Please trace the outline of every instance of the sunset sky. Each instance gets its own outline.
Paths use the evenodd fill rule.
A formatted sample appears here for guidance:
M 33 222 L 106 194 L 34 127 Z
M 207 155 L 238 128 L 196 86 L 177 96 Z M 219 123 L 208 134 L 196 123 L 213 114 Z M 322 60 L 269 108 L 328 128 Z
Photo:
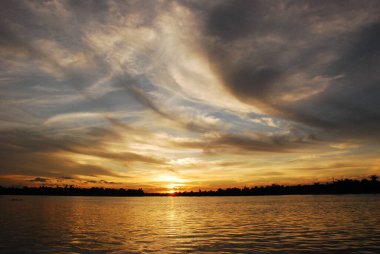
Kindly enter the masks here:
M 275 183 L 288 184 L 322 181 L 345 177 L 366 177 L 380 172 L 380 1 L 121 1 L 8 1 L 0 1 L 0 185 L 57 185 L 71 184 L 84 187 L 141 188 L 149 192 L 208 189 L 249 186 Z

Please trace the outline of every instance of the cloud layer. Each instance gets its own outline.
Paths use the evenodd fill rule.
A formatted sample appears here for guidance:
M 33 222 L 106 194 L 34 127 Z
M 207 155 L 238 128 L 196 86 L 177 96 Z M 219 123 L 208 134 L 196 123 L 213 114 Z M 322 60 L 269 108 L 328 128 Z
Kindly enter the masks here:
M 331 177 L 360 177 L 379 172 L 378 162 L 380 118 L 380 75 L 378 71 L 380 64 L 380 4 L 376 1 L 321 1 L 227 1 L 104 1 L 7 1 L 0 3 L 0 134 L 0 184 L 59 184 L 140 186 L 154 191 L 169 188 L 208 188 L 277 182 L 289 183 L 303 181 L 325 180 Z

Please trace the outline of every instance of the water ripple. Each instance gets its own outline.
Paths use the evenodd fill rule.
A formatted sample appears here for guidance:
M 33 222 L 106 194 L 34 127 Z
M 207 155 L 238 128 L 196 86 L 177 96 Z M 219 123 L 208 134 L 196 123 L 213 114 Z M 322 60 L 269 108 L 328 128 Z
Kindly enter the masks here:
M 80 197 L 22 197 L 22 202 L 10 202 L 11 196 L 0 196 L 0 253 L 36 252 L 73 253 L 203 253 L 312 253 L 380 253 L 380 195 L 347 195 L 345 196 L 301 196 L 257 197 L 154 197 L 132 198 Z

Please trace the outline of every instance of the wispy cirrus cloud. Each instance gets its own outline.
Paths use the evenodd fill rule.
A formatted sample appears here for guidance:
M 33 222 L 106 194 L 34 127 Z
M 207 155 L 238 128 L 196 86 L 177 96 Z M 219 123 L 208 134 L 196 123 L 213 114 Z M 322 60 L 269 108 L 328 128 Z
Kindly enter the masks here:
M 231 0 L 202 2 L 194 1 L 67 1 L 7 1 L 0 4 L 0 113 L 1 151 L 0 176 L 21 180 L 23 176 L 27 184 L 34 179 L 56 179 L 64 175 L 78 180 L 77 185 L 91 180 L 95 184 L 125 183 L 135 187 L 139 182 L 153 189 L 163 188 L 154 180 L 167 173 L 185 179 L 188 186 L 213 185 L 206 177 L 211 173 L 219 176 L 215 183 L 225 183 L 235 174 L 230 184 L 250 183 L 256 179 L 282 179 L 295 182 L 313 176 L 304 172 L 313 165 L 327 175 L 341 174 L 345 168 L 353 175 L 379 170 L 373 166 L 380 124 L 379 89 L 379 5 L 378 1 L 346 2 L 280 1 L 276 2 Z M 366 158 L 370 162 L 356 164 L 348 159 L 355 153 L 360 158 Z M 336 167 L 343 157 L 354 167 Z M 318 165 L 317 157 L 326 159 L 326 165 Z M 294 163 L 299 170 L 292 171 L 288 163 Z

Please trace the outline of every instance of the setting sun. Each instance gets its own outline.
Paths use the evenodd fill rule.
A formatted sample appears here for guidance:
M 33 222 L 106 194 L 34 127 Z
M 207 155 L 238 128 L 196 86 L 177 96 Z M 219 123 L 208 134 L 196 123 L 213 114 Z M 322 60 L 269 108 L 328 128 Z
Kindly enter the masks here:
M 182 183 L 187 181 L 185 180 L 173 175 L 163 175 L 165 176 L 161 176 L 157 178 L 157 182 L 163 182 L 178 183 Z
M 163 191 L 163 192 L 168 193 L 174 193 L 180 190 L 180 188 L 186 186 L 185 182 L 187 182 L 186 180 L 178 177 L 174 175 L 164 175 L 162 176 L 161 176 L 156 179 L 156 182 L 165 188 Z

